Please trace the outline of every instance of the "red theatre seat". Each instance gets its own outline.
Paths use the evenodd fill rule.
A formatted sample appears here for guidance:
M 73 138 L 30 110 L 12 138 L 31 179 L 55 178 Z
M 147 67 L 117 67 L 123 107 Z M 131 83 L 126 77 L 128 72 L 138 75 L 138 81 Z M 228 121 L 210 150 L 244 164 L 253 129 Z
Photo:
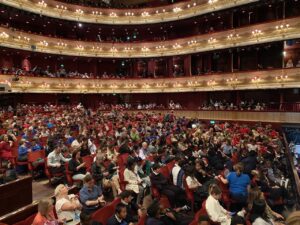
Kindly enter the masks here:
M 36 165 L 33 164 L 39 159 L 44 159 L 45 157 L 45 150 L 39 150 L 41 151 L 29 152 L 28 155 L 28 167 L 29 171 L 33 173 L 34 169 L 35 169 L 40 165 L 44 165 L 45 162 L 44 161 L 39 163 Z
M 114 215 L 114 208 L 112 204 L 108 204 L 110 205 L 105 206 L 102 208 L 98 210 L 92 215 L 92 219 L 103 224 L 104 225 L 108 224 L 107 223 L 107 220 L 112 216 Z

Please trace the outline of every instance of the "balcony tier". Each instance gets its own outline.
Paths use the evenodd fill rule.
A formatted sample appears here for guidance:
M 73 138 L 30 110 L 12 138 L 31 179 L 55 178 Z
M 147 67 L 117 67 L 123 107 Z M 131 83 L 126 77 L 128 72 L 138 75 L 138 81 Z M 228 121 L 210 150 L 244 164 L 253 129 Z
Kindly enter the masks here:
M 61 19 L 81 22 L 105 24 L 144 24 L 157 23 L 180 20 L 209 13 L 216 11 L 239 6 L 254 2 L 258 2 L 258 0 L 220 0 L 216 1 L 212 4 L 208 4 L 208 0 L 197 0 L 177 3 L 167 6 L 151 8 L 137 9 L 104 9 L 80 6 L 73 5 L 51 0 L 46 1 L 40 0 L 0 0 L 0 3 L 24 10 L 42 15 Z
M 269 89 L 292 88 L 300 88 L 300 68 L 293 68 L 291 69 L 285 69 L 258 71 L 254 71 L 234 73 L 230 73 L 215 75 L 209 75 L 193 77 L 171 78 L 147 79 L 75 79 L 32 77 L 20 77 L 19 81 L 12 81 L 13 75 L 0 75 L 0 83 L 7 83 L 11 88 L 12 92 L 33 93 L 159 93 L 194 92 L 215 91 L 238 90 Z
M 187 54 L 241 46 L 250 45 L 300 38 L 300 17 L 261 24 L 259 25 L 249 26 L 237 29 L 218 32 L 211 34 L 200 35 L 191 37 L 160 42 L 130 43 L 108 43 L 86 42 L 54 38 L 16 31 L 2 27 L 0 29 L 0 45 L 4 47 L 54 54 L 76 56 L 114 58 L 136 58 L 157 57 Z

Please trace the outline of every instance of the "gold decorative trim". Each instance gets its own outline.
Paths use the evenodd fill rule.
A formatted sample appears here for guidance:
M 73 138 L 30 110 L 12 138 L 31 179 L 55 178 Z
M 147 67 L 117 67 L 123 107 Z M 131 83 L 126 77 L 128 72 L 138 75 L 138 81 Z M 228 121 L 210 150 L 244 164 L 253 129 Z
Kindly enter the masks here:
M 185 38 L 170 40 L 162 42 L 118 43 L 108 43 L 86 42 L 71 40 L 53 38 L 17 31 L 8 28 L 0 27 L 0 46 L 31 51 L 54 54 L 90 57 L 117 58 L 134 58 L 157 57 L 179 55 L 195 53 L 227 48 L 265 43 L 290 39 L 300 38 L 300 17 L 283 20 L 251 26 L 209 34 L 201 35 Z
M 212 1 L 206 0 L 196 0 L 178 3 L 162 7 L 138 9 L 107 9 L 87 7 L 64 3 L 52 0 L 0 0 L 0 3 L 23 10 L 42 15 L 61 19 L 89 23 L 108 24 L 123 25 L 159 23 L 184 19 L 216 11 L 243 5 L 254 2 L 258 2 L 258 0 L 216 0 Z
M 246 72 L 232 73 L 228 73 L 220 75 L 209 75 L 188 77 L 174 78 L 140 79 L 82 79 L 29 77 L 20 77 L 20 80 L 16 82 L 12 81 L 12 76 L 8 75 L 0 75 L 0 83 L 8 84 L 11 88 L 12 92 L 37 93 L 157 93 L 192 92 L 214 91 L 239 90 L 267 89 L 294 88 L 299 88 L 300 84 L 300 68 L 293 68 L 291 69 L 284 69 Z

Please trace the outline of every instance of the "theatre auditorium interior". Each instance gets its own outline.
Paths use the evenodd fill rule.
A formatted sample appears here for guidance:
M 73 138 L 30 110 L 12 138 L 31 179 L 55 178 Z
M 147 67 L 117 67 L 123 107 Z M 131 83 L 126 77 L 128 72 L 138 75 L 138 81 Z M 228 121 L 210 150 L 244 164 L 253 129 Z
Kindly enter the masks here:
M 300 225 L 300 0 L 0 0 L 0 225 Z

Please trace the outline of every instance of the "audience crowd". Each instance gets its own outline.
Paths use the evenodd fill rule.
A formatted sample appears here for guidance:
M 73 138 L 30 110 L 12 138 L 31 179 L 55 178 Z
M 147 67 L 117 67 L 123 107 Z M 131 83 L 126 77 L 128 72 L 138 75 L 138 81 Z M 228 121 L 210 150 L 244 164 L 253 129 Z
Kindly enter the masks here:
M 18 105 L 15 109 L 11 108 L 0 112 L 0 152 L 1 161 L 7 162 L 3 180 L 11 180 L 16 176 L 15 167 L 19 173 L 25 170 L 18 163 L 27 161 L 29 155 L 43 150 L 46 155 L 44 159 L 38 158 L 35 163 L 37 171 L 45 171 L 52 184 L 57 185 L 54 192 L 56 201 L 54 208 L 48 198 L 39 202 L 39 211 L 34 220 L 32 225 L 57 224 L 61 222 L 81 220 L 81 224 L 98 224 L 105 223 L 109 225 L 127 224 L 131 225 L 144 220 L 146 225 L 187 225 L 191 223 L 198 224 L 247 224 L 262 225 L 283 224 L 282 207 L 287 204 L 287 200 L 293 198 L 293 193 L 288 191 L 291 187 L 286 168 L 287 164 L 281 135 L 270 125 L 265 126 L 224 122 L 209 124 L 194 118 L 177 117 L 171 112 L 163 114 L 145 112 L 131 113 L 118 108 L 105 112 L 101 108 L 94 110 L 85 108 L 80 104 L 76 106 L 40 105 Z M 80 188 L 79 195 L 69 195 L 67 185 L 75 184 Z M 109 212 L 114 210 L 110 217 L 105 219 L 103 212 L 106 208 Z M 45 168 L 38 167 L 42 163 L 46 163 Z M 190 210 L 197 212 L 194 217 Z

